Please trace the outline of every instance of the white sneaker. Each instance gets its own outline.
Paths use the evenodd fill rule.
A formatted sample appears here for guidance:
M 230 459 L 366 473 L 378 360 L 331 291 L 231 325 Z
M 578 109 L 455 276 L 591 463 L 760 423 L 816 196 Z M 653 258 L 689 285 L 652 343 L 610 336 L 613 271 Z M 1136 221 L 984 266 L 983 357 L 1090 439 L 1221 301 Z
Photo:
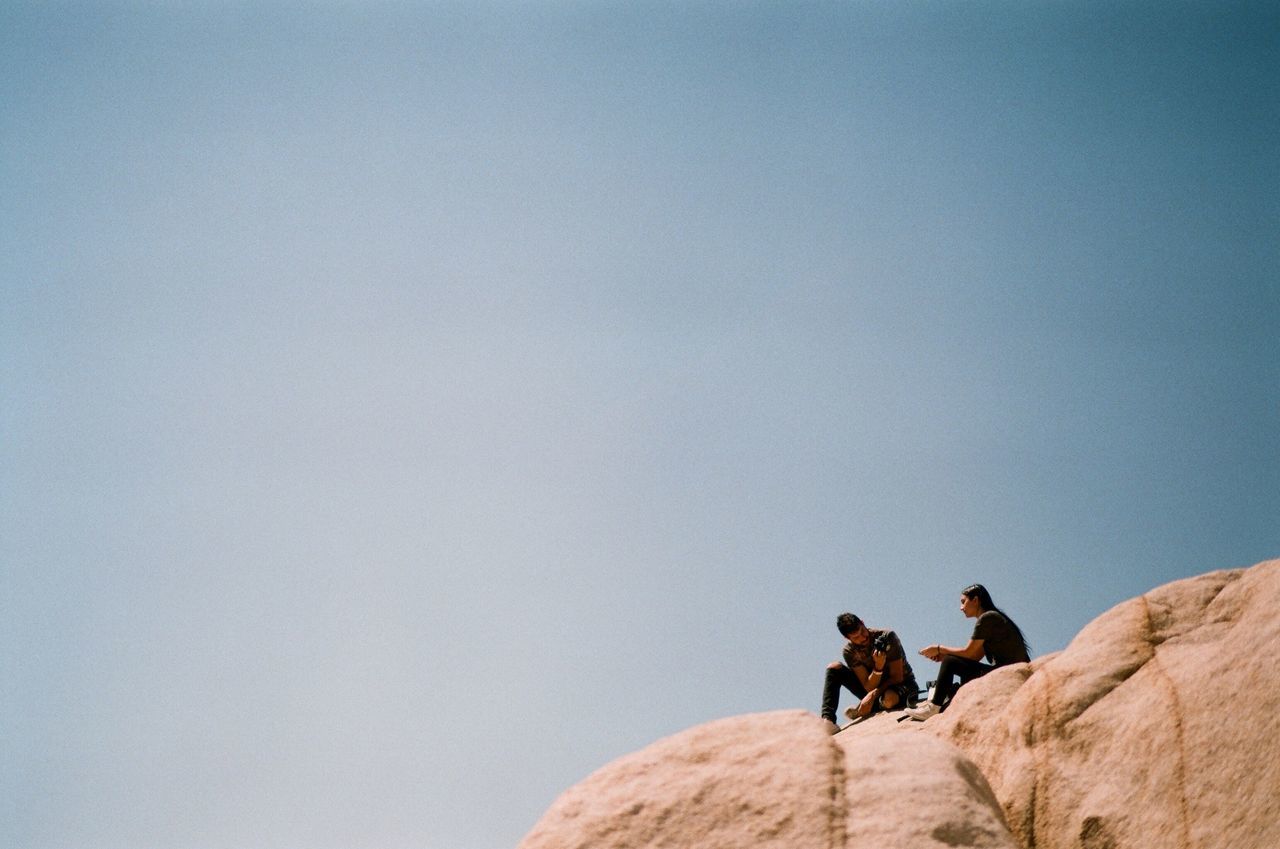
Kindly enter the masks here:
M 929 701 L 925 701 L 914 707 L 904 709 L 904 713 L 912 719 L 916 721 L 924 721 L 940 713 L 941 709 L 939 706 Z

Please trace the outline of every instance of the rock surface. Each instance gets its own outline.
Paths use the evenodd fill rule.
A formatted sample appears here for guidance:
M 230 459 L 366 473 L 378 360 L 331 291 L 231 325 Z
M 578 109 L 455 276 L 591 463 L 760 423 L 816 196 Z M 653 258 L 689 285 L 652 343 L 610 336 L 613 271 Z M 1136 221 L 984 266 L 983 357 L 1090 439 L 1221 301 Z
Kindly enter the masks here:
M 833 844 L 833 834 L 841 827 L 842 757 L 815 717 L 796 711 L 734 717 L 691 728 L 610 763 L 562 795 L 521 843 L 519 849 L 624 849 L 628 847 L 760 847 L 829 849 Z
M 1151 849 L 1210 847 L 1273 849 L 1280 846 L 1280 605 L 1280 561 L 1269 561 L 1245 570 L 1220 571 L 1168 584 L 1121 604 L 1094 620 L 1062 652 L 998 671 L 962 688 L 948 711 L 924 727 L 963 748 L 980 767 L 999 798 L 1009 823 L 1022 845 L 1036 849 L 1128 847 Z
M 895 733 L 853 733 L 860 728 L 849 729 L 833 738 L 845 752 L 844 806 L 847 811 L 844 830 L 830 845 L 839 849 L 869 847 L 910 847 L 914 849 L 935 849 L 939 847 L 972 847 L 976 849 L 1016 849 L 1018 845 L 1006 825 L 994 794 L 977 766 L 957 748 L 929 735 L 901 733 L 918 723 L 897 724 L 895 715 L 884 715 L 881 729 L 893 722 Z
M 815 849 L 908 845 L 918 849 L 962 846 L 983 849 L 1016 849 L 994 796 L 978 769 L 956 747 L 928 734 L 878 734 L 829 736 L 822 721 L 800 710 L 729 718 L 690 729 L 609 764 L 561 796 L 520 844 L 520 849 L 628 849 L 659 847 Z
M 895 714 L 875 716 L 831 738 L 818 718 L 799 710 L 735 717 L 692 728 L 609 764 L 561 795 L 518 849 L 628 849 L 646 847 L 717 849 L 850 849 L 869 846 L 1058 849 L 1273 849 L 1280 846 L 1280 602 L 1280 560 L 1246 569 L 1216 572 L 1166 585 L 1117 606 L 1092 622 L 1061 652 L 994 672 L 961 688 L 948 712 L 925 723 L 897 723 Z

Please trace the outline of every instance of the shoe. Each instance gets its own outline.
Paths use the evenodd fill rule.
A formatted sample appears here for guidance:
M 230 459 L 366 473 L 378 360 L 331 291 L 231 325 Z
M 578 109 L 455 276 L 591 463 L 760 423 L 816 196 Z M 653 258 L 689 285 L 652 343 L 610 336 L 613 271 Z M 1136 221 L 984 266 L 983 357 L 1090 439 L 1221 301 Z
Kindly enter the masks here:
M 845 708 L 844 715 L 849 721 L 855 721 L 858 717 L 857 710 L 857 706 L 856 705 Z
M 841 730 L 837 723 L 831 719 L 824 719 L 824 722 L 830 735 L 834 735 Z
M 912 719 L 916 721 L 924 721 L 940 713 L 942 708 L 928 700 L 919 704 L 918 706 L 904 709 L 904 713 Z

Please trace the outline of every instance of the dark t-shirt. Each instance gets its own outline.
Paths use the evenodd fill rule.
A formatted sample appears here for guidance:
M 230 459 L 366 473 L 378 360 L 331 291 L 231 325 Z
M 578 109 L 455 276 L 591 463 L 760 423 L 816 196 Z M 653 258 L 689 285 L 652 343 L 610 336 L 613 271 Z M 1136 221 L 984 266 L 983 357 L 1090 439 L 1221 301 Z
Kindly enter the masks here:
M 978 618 L 971 639 L 982 640 L 985 655 L 989 662 L 996 666 L 1028 661 L 1029 659 L 1015 629 L 999 611 L 991 610 L 981 614 Z
M 913 698 L 917 688 L 913 672 L 903 650 L 901 642 L 896 633 L 891 630 L 869 628 L 870 638 L 865 646 L 859 646 L 847 641 L 843 653 L 845 664 L 851 668 L 860 665 L 866 668 L 869 672 L 875 668 L 872 654 L 874 643 L 877 637 L 882 634 L 888 634 L 890 644 L 886 654 L 885 666 L 887 675 L 891 664 L 897 660 L 902 661 L 903 678 L 897 679 L 890 676 L 883 683 L 894 686 L 904 685 L 904 689 L 910 689 Z

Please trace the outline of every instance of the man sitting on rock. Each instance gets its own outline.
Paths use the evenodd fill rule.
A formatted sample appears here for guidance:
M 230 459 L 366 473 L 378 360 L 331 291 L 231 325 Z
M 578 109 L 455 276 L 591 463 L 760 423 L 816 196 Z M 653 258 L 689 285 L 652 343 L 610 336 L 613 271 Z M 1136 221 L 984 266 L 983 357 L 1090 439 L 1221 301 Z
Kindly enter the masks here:
M 847 641 L 843 650 L 844 663 L 835 662 L 827 666 L 823 691 L 821 714 L 831 725 L 833 732 L 837 728 L 836 717 L 841 687 L 846 688 L 861 700 L 859 704 L 848 709 L 845 715 L 850 719 L 868 716 L 876 709 L 891 710 L 901 709 L 915 702 L 918 687 L 912 670 L 905 657 L 900 640 L 892 630 L 870 629 L 854 614 L 846 612 L 837 616 L 837 627 Z

